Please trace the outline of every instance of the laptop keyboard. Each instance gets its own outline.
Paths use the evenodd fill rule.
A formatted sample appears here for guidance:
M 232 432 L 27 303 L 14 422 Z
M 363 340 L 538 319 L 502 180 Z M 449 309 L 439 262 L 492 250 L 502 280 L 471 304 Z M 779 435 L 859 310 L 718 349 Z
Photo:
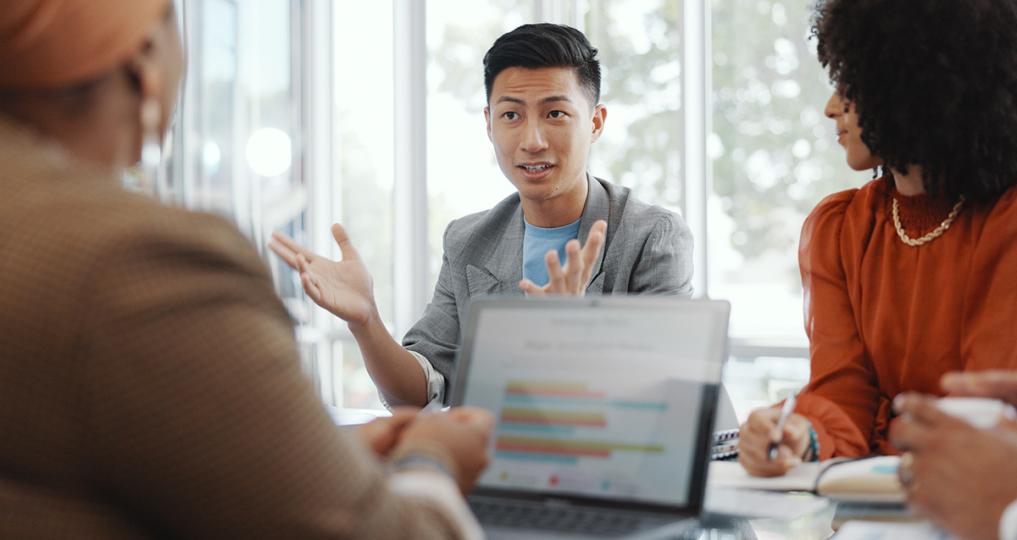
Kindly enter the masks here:
M 647 523 L 647 518 L 602 510 L 583 509 L 568 507 L 549 507 L 540 505 L 499 501 L 471 500 L 470 505 L 481 524 L 501 527 L 546 530 L 608 537 L 629 534 L 659 522 Z

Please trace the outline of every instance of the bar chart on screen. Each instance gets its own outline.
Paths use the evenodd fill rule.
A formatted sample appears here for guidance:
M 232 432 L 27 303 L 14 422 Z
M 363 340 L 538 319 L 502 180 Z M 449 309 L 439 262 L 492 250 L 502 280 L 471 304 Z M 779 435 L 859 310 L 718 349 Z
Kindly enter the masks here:
M 488 475 L 489 480 L 506 485 L 523 485 L 616 496 L 621 495 L 636 495 L 646 487 L 640 480 L 658 475 L 675 475 L 674 464 L 681 461 L 688 449 L 658 439 L 661 433 L 673 432 L 659 427 L 681 421 L 681 406 L 699 392 L 679 381 L 646 381 L 641 384 L 623 384 L 591 377 L 586 381 L 542 378 L 508 379 L 499 390 L 496 431 L 492 444 L 494 465 Z

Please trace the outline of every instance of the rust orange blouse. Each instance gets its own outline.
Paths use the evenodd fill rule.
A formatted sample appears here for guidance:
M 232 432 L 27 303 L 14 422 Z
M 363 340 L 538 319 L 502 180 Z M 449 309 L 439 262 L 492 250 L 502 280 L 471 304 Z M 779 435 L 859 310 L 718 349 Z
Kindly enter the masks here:
M 801 237 L 799 259 L 805 295 L 805 323 L 810 342 L 811 378 L 800 395 L 796 411 L 809 419 L 818 433 L 821 458 L 896 453 L 887 438 L 892 400 L 900 392 L 913 391 L 941 395 L 939 379 L 945 372 L 994 368 L 1017 369 L 1017 188 L 1012 188 L 992 205 L 965 205 L 950 228 L 940 237 L 919 247 L 906 246 L 897 235 L 891 215 L 892 198 L 898 199 L 901 224 L 912 239 L 935 229 L 949 214 L 952 203 L 926 195 L 908 197 L 898 194 L 887 180 L 880 178 L 860 188 L 839 192 L 823 200 L 806 220 Z

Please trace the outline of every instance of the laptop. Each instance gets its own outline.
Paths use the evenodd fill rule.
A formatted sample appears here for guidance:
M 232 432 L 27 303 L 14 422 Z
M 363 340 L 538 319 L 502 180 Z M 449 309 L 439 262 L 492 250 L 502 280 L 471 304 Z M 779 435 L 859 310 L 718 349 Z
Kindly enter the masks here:
M 453 405 L 481 407 L 495 413 L 496 425 L 489 447 L 491 462 L 468 500 L 489 538 L 559 538 L 622 537 L 654 538 L 653 530 L 667 531 L 666 537 L 674 538 L 686 525 L 693 530 L 703 505 L 707 470 L 723 364 L 727 356 L 728 302 L 660 297 L 612 296 L 591 298 L 552 298 L 486 297 L 472 300 L 459 353 L 452 398 Z

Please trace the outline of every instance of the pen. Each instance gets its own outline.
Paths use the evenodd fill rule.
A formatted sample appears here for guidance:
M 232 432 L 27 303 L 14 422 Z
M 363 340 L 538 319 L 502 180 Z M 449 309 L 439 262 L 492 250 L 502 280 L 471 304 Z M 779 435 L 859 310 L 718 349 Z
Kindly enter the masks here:
M 782 433 L 786 422 L 794 409 L 797 396 L 797 392 L 794 392 L 786 399 L 780 413 L 777 424 L 777 430 Z M 780 442 L 780 440 L 769 443 L 767 455 L 768 460 L 772 461 L 772 460 L 776 459 Z

